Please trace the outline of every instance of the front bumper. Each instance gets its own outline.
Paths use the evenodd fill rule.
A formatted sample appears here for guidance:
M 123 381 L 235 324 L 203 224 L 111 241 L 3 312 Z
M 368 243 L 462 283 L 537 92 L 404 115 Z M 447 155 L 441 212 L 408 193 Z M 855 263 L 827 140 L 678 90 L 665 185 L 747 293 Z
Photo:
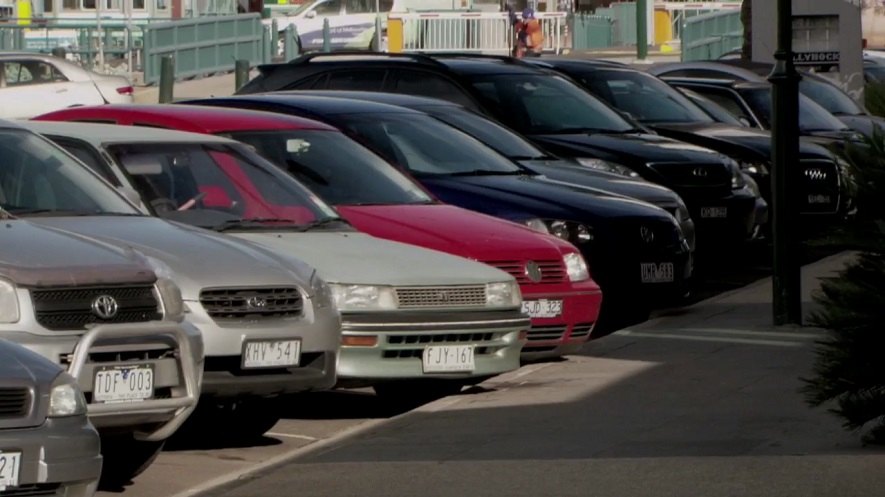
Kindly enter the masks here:
M 753 237 L 760 220 L 764 220 L 767 211 L 760 213 L 760 198 L 748 188 L 733 190 L 727 195 L 719 196 L 709 196 L 680 192 L 689 209 L 691 216 L 695 223 L 698 238 L 703 249 L 703 245 L 718 245 L 744 241 Z
M 192 412 L 199 398 L 203 358 L 202 338 L 198 330 L 188 323 L 158 322 L 103 325 L 97 326 L 80 335 L 45 336 L 21 332 L 4 334 L 5 337 L 68 367 L 68 371 L 78 382 L 87 399 L 89 420 L 102 432 L 124 431 L 133 433 L 137 439 L 148 441 L 164 440 L 173 434 Z M 126 369 L 136 365 L 151 367 L 154 398 L 136 401 L 104 403 L 95 401 L 93 397 L 96 374 L 100 369 L 111 368 Z
M 95 492 L 101 471 L 102 461 L 99 436 L 84 415 L 64 418 L 49 418 L 39 427 L 20 429 L 0 430 L 0 451 L 7 452 L 21 451 L 22 455 L 21 467 L 19 475 L 19 486 L 6 489 L 22 495 L 63 495 L 67 497 L 91 497 Z
M 302 317 L 280 319 L 272 318 L 250 321 L 216 321 L 206 313 L 198 301 L 186 301 L 190 311 L 186 316 L 187 320 L 199 328 L 203 334 L 206 352 L 206 356 L 202 387 L 202 396 L 217 398 L 265 397 L 300 392 L 330 389 L 335 384 L 337 352 L 340 342 L 340 316 L 335 308 L 306 305 Z M 247 341 L 264 340 L 297 340 L 301 341 L 301 356 L 298 366 L 273 368 L 245 369 L 243 365 L 243 355 Z
M 375 337 L 375 344 L 370 346 L 356 346 L 342 345 L 338 367 L 339 386 L 351 386 L 395 379 L 419 379 L 426 378 L 461 379 L 492 376 L 516 369 L 520 366 L 520 351 L 523 345 L 519 335 L 530 327 L 530 320 L 517 309 L 495 311 L 416 311 L 343 313 L 342 340 L 354 337 Z M 473 371 L 452 373 L 425 373 L 423 369 L 423 352 L 428 345 L 436 346 L 457 345 L 474 345 L 475 367 Z
M 536 360 L 556 357 L 577 352 L 589 338 L 598 316 L 603 297 L 601 290 L 592 280 L 573 284 L 571 290 L 544 290 L 542 285 L 521 285 L 524 302 L 547 300 L 551 301 L 562 300 L 562 315 L 555 317 L 533 317 L 527 333 L 527 340 L 522 350 L 521 357 L 525 360 Z

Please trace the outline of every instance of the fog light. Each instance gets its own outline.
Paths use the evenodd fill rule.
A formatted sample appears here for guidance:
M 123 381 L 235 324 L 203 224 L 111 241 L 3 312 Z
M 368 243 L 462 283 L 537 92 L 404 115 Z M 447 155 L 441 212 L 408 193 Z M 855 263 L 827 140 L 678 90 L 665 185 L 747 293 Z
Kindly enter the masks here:
M 341 341 L 341 346 L 364 347 L 374 347 L 378 342 L 378 337 L 374 335 L 368 336 L 342 336 Z

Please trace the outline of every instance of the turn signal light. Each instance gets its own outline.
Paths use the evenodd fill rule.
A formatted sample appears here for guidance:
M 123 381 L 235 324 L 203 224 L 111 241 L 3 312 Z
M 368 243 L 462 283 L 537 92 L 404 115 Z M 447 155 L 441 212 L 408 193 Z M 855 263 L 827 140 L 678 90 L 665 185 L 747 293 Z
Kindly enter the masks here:
M 368 336 L 342 336 L 341 341 L 341 346 L 366 347 L 372 347 L 376 345 L 378 341 L 378 337 L 373 335 Z

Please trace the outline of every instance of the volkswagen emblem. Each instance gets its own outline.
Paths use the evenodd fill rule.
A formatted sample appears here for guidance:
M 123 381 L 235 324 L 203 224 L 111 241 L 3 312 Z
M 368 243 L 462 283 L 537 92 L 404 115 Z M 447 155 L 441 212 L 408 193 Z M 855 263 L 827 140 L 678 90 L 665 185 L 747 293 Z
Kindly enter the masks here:
M 536 283 L 540 282 L 543 277 L 542 271 L 540 267 L 535 261 L 530 261 L 526 263 L 524 272 L 526 276 L 531 282 Z
M 251 309 L 264 309 L 267 305 L 267 301 L 264 297 L 257 296 L 247 298 L 246 303 L 247 307 Z
M 654 231 L 650 228 L 646 226 L 640 226 L 640 236 L 642 240 L 646 243 L 650 244 L 654 241 L 655 237 Z
M 804 171 L 805 176 L 809 179 L 815 181 L 821 181 L 827 179 L 827 172 L 822 169 L 818 168 L 809 168 Z
M 710 174 L 709 173 L 708 169 L 704 167 L 697 167 L 692 170 L 692 175 L 696 177 L 706 177 Z
M 99 295 L 93 300 L 91 305 L 92 311 L 96 316 L 102 319 L 110 319 L 116 316 L 118 312 L 118 303 L 114 297 L 104 294 L 106 295 Z

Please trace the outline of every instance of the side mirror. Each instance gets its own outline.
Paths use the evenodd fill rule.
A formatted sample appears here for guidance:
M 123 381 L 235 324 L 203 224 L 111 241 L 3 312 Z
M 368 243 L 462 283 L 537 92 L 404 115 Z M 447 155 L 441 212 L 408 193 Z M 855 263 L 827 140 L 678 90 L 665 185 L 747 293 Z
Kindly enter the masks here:
M 312 10 L 309 11 L 305 13 L 305 18 L 307 19 L 311 19 L 316 18 L 317 14 L 316 15 L 316 11 Z

